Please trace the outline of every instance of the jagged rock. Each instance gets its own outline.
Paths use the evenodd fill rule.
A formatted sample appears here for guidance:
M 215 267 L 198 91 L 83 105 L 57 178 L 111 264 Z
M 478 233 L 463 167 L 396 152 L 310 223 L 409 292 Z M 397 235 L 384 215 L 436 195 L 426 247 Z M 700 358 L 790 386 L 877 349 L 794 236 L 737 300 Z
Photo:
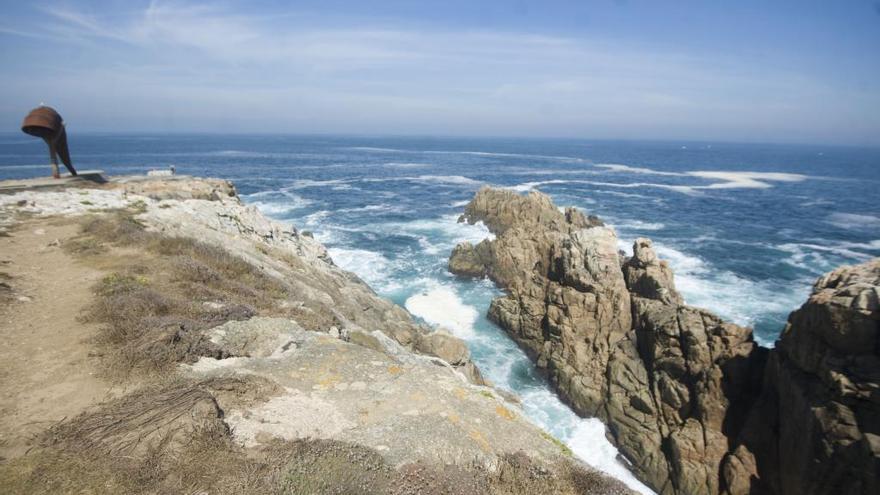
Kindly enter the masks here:
M 667 304 L 683 304 L 683 298 L 675 289 L 673 278 L 673 273 L 667 262 L 660 260 L 653 249 L 652 240 L 644 238 L 637 238 L 633 245 L 633 256 L 622 265 L 628 289 L 633 293 L 646 298 L 659 300 Z
M 470 243 L 464 242 L 457 245 L 454 249 L 449 259 L 448 266 L 450 272 L 462 276 L 481 278 L 487 275 L 487 263 L 478 251 L 479 250 Z
M 757 479 L 754 484 L 770 492 L 782 494 L 872 494 L 880 491 L 880 310 L 875 303 L 880 284 L 880 258 L 860 265 L 842 267 L 820 278 L 815 284 L 807 302 L 792 314 L 768 362 L 762 399 L 752 412 L 740 440 L 757 459 L 757 466 L 740 467 L 735 458 L 728 458 L 724 467 L 729 474 L 728 484 L 732 486 L 747 474 Z
M 655 255 L 650 239 L 636 239 L 632 257 L 625 260 L 616 252 L 616 235 L 574 210 L 558 211 L 547 196 L 533 191 L 526 196 L 483 188 L 467 206 L 462 220 L 483 221 L 498 238 L 455 250 L 461 272 L 484 273 L 508 292 L 490 305 L 489 317 L 509 332 L 548 373 L 560 396 L 580 413 L 602 417 L 621 453 L 632 462 L 635 474 L 661 494 L 769 493 L 790 494 L 877 493 L 880 488 L 880 258 L 858 266 L 840 268 L 818 280 L 807 303 L 791 315 L 774 351 L 756 346 L 750 329 L 727 323 L 707 311 L 685 306 L 674 285 L 672 269 Z
M 467 206 L 462 221 L 482 221 L 497 238 L 481 242 L 478 246 L 460 245 L 449 262 L 462 272 L 484 273 L 508 292 L 491 303 L 487 316 L 505 329 L 546 370 L 559 395 L 579 413 L 603 418 L 622 454 L 633 462 L 635 474 L 661 493 L 719 493 L 719 467 L 728 449 L 727 434 L 742 425 L 745 413 L 754 399 L 760 375 L 753 373 L 753 362 L 761 359 L 750 330 L 726 323 L 710 313 L 681 305 L 682 299 L 674 287 L 672 269 L 657 257 L 648 238 L 636 240 L 633 257 L 623 261 L 618 251 L 615 231 L 571 208 L 561 213 L 547 196 L 534 190 L 524 197 L 509 191 L 483 188 Z
M 516 226 L 537 226 L 551 230 L 567 230 L 569 226 L 576 229 L 592 225 L 585 215 L 573 208 L 568 208 L 563 214 L 557 210 L 548 196 L 537 191 L 530 191 L 525 197 L 509 190 L 496 189 L 485 186 L 478 191 L 475 197 L 465 208 L 465 212 L 459 220 L 474 224 L 481 220 L 495 235 L 501 235 L 509 228 Z
M 439 329 L 428 334 L 421 336 L 416 345 L 417 349 L 426 354 L 438 357 L 453 365 L 460 365 L 465 363 L 469 358 L 469 352 L 467 347 L 462 340 L 453 336 L 445 330 Z
M 760 356 L 750 330 L 723 321 L 706 311 L 681 305 L 666 304 L 661 301 L 634 296 L 633 305 L 635 337 L 641 362 L 646 368 L 648 387 L 656 408 L 651 419 L 657 423 L 653 428 L 661 434 L 660 446 L 654 438 L 644 440 L 640 435 L 629 435 L 619 440 L 621 451 L 631 455 L 660 448 L 656 454 L 664 453 L 663 445 L 669 446 L 666 456 L 669 467 L 670 493 L 719 493 L 718 467 L 729 449 L 726 434 L 728 430 L 737 428 L 757 393 L 757 378 L 752 372 Z M 608 408 L 609 422 L 617 423 L 622 410 Z M 663 475 L 662 471 L 654 486 L 662 486 Z

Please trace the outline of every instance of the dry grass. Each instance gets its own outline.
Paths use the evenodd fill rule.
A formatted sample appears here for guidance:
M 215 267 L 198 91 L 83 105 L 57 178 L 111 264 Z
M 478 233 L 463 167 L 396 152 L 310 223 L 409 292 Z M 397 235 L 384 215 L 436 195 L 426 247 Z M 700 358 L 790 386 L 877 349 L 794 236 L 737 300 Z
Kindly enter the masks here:
M 230 432 L 222 420 L 223 413 L 214 397 L 232 394 L 243 400 L 258 401 L 267 397 L 254 397 L 251 390 L 272 391 L 258 379 L 238 379 L 214 379 L 197 383 L 178 382 L 159 388 L 148 388 L 103 405 L 96 410 L 58 424 L 45 433 L 40 450 L 32 454 L 0 465 L 0 485 L 6 493 L 194 493 L 202 491 L 213 493 L 279 493 L 273 488 L 271 476 L 265 476 L 273 469 L 278 471 L 284 463 L 274 460 L 271 451 L 253 457 L 232 441 Z
M 375 450 L 356 444 L 326 439 L 270 440 L 263 447 L 247 449 L 236 443 L 223 420 L 224 408 L 248 408 L 281 392 L 277 384 L 261 377 L 214 378 L 197 382 L 181 380 L 147 387 L 54 426 L 42 435 L 38 450 L 26 456 L 0 464 L 0 485 L 7 494 L 59 493 L 126 493 L 137 494 L 182 493 L 307 495 L 324 494 L 356 495 L 360 494 L 423 495 L 618 494 L 621 486 L 596 473 L 564 460 L 551 466 L 537 462 L 524 453 L 501 456 L 496 472 L 489 472 L 480 466 L 439 465 L 420 462 L 393 468 Z
M 420 463 L 405 465 L 397 469 L 387 464 L 379 453 L 367 447 L 335 440 L 301 439 L 293 441 L 271 440 L 260 448 L 246 449 L 236 443 L 223 420 L 223 407 L 242 407 L 261 402 L 279 392 L 277 385 L 259 377 L 214 379 L 198 382 L 179 381 L 140 390 L 50 428 L 44 435 L 39 449 L 30 455 L 0 464 L 0 486 L 9 494 L 60 493 L 129 493 L 136 494 L 179 493 L 312 495 L 317 494 L 466 495 L 575 494 L 612 494 L 620 488 L 603 477 L 571 463 L 560 463 L 548 468 L 522 453 L 501 457 L 497 471 L 490 473 L 478 466 L 448 466 Z
M 279 302 L 292 297 L 290 288 L 246 261 L 222 249 L 188 238 L 168 236 L 148 231 L 134 216 L 137 211 L 125 210 L 94 216 L 83 221 L 80 235 L 64 244 L 68 252 L 84 260 L 111 265 L 116 270 L 92 288 L 95 300 L 82 316 L 83 321 L 101 323 L 101 330 L 95 341 L 111 376 L 125 381 L 134 371 L 154 376 L 164 374 L 179 362 L 193 362 L 202 356 L 223 357 L 204 336 L 205 330 L 228 321 L 247 319 L 257 314 L 278 316 L 290 313 L 279 309 Z M 114 249 L 124 250 L 112 263 Z

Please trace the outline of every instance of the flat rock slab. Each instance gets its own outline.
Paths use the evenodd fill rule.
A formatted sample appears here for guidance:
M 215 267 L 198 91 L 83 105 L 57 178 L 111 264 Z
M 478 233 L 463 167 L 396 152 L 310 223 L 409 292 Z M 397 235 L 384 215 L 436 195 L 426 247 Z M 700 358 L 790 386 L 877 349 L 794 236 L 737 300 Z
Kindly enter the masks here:
M 204 378 L 242 374 L 258 375 L 276 382 L 285 392 L 257 405 L 227 411 L 226 419 L 239 441 L 250 447 L 275 437 L 293 439 L 307 437 L 333 439 L 359 443 L 377 450 L 394 466 L 420 461 L 465 465 L 475 464 L 490 469 L 495 466 L 499 455 L 524 450 L 534 457 L 549 461 L 558 460 L 564 453 L 548 436 L 526 420 L 516 406 L 506 402 L 487 388 L 470 384 L 446 363 L 436 358 L 419 357 L 402 360 L 393 355 L 344 341 L 326 334 L 305 331 L 289 319 L 255 318 L 245 322 L 230 322 L 212 331 L 212 342 L 232 353 L 248 353 L 250 357 L 235 357 L 219 360 L 206 357 L 188 367 L 189 373 Z M 249 350 L 245 341 L 254 343 Z

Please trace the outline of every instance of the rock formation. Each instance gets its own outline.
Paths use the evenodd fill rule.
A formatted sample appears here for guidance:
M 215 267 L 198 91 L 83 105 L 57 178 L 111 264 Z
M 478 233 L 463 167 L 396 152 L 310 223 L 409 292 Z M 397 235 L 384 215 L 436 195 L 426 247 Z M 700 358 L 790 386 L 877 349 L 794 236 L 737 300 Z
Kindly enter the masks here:
M 560 212 L 547 196 L 533 190 L 525 197 L 510 191 L 482 188 L 467 206 L 461 221 L 482 221 L 497 238 L 457 246 L 450 257 L 449 270 L 461 276 L 488 276 L 507 292 L 490 304 L 489 317 L 503 327 L 546 371 L 557 392 L 579 413 L 603 418 L 615 443 L 641 479 L 662 494 L 770 492 L 799 493 L 834 493 L 833 487 L 852 487 L 856 493 L 872 493 L 876 476 L 877 374 L 877 277 L 864 267 L 823 277 L 807 306 L 794 314 L 775 352 L 757 347 L 750 329 L 727 323 L 709 312 L 684 305 L 667 263 L 658 259 L 649 239 L 636 239 L 631 259 L 619 255 L 615 231 L 571 208 Z M 833 461 L 823 470 L 808 467 L 824 460 Z M 774 424 L 759 420 L 762 416 L 778 418 Z M 845 483 L 831 474 L 856 480 Z
M 131 348 L 133 355 L 173 360 L 159 375 L 123 383 L 123 395 L 61 421 L 40 437 L 33 454 L 0 462 L 0 483 L 14 493 L 79 492 L 158 493 L 194 492 L 217 493 L 493 493 L 631 493 L 625 486 L 578 461 L 565 446 L 530 422 L 516 403 L 484 384 L 464 342 L 447 332 L 417 325 L 405 310 L 380 297 L 354 275 L 336 266 L 323 246 L 294 227 L 265 218 L 256 208 L 242 204 L 229 182 L 179 177 L 155 179 L 129 178 L 91 187 L 20 191 L 0 197 L 0 225 L 36 228 L 36 222 L 80 221 L 82 230 L 46 248 L 80 253 L 68 261 L 114 271 L 95 274 L 100 283 L 92 292 L 107 314 L 123 313 L 140 322 L 143 333 L 124 332 L 109 322 L 106 331 L 119 337 L 98 349 L 112 355 Z M 250 308 L 233 304 L 241 296 L 261 299 Z M 223 266 L 241 279 L 224 279 Z M 185 311 L 181 320 L 171 307 Z M 14 243 L 17 230 L 5 236 Z M 129 306 L 144 309 L 127 313 Z
M 743 445 L 726 460 L 723 471 L 734 494 L 747 487 L 783 494 L 877 493 L 880 488 L 880 258 L 862 264 L 839 268 L 817 280 L 808 301 L 791 315 L 769 358 L 764 378 L 764 393 L 752 412 L 740 439 Z

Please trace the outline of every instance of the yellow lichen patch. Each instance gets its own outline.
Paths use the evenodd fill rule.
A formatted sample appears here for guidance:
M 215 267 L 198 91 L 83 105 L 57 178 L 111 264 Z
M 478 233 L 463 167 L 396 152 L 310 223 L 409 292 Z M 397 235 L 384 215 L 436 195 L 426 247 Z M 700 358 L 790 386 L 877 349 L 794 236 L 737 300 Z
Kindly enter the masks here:
M 392 365 L 387 368 L 388 373 L 393 374 L 399 374 L 403 372 L 402 368 L 396 365 Z
M 326 389 L 334 386 L 341 381 L 340 375 L 336 374 L 327 374 L 329 375 L 324 375 L 319 378 L 317 384 Z
M 410 400 L 415 402 L 419 402 L 427 400 L 426 399 L 425 395 L 421 393 L 417 392 L 410 394 Z
M 460 422 L 460 417 L 457 413 L 453 412 L 449 412 L 446 417 L 451 423 L 456 424 Z
M 501 417 L 507 420 L 512 420 L 515 418 L 515 414 L 513 412 L 501 405 L 497 405 L 495 409 L 496 414 Z
M 463 388 L 457 387 L 453 390 L 454 395 L 458 398 L 458 399 L 463 400 L 467 397 L 467 393 Z
M 477 443 L 481 450 L 485 452 L 490 452 L 491 450 L 490 446 L 488 442 L 483 434 L 477 430 L 471 430 L 469 433 L 469 437 L 476 443 Z
M 360 408 L 358 411 L 358 420 L 359 424 L 363 425 L 367 423 L 369 421 L 370 415 L 370 411 L 364 408 Z

